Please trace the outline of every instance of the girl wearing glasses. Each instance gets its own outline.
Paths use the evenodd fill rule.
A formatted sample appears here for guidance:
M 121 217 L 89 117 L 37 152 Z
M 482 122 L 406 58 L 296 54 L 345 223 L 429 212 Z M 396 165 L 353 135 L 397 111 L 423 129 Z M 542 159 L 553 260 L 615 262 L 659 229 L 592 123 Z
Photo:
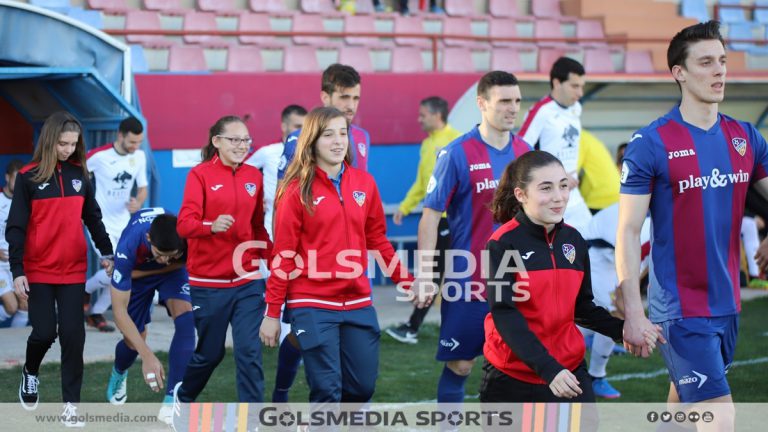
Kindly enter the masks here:
M 85 150 L 81 124 L 68 112 L 56 112 L 45 120 L 31 163 L 19 170 L 6 229 L 6 238 L 9 244 L 9 259 L 16 294 L 28 301 L 32 331 L 27 341 L 26 358 L 19 390 L 20 403 L 27 410 L 35 410 L 38 404 L 38 372 L 44 356 L 58 335 L 61 346 L 61 381 L 62 397 L 66 405 L 60 421 L 69 427 L 82 427 L 84 423 L 78 420 L 75 404 L 79 403 L 83 374 L 83 353 L 85 338 L 83 304 L 87 265 L 87 247 L 80 220 L 84 222 L 101 254 L 101 264 L 111 276 L 113 248 L 101 219 L 101 211 L 95 199 L 85 160 Z
M 394 250 L 385 233 L 385 219 L 381 200 L 373 176 L 352 167 L 349 150 L 348 123 L 343 114 L 333 107 L 314 109 L 306 118 L 299 138 L 295 157 L 278 189 L 276 204 L 274 236 L 276 256 L 267 291 L 267 313 L 261 326 L 260 338 L 267 346 L 276 347 L 280 332 L 280 310 L 283 303 L 290 312 L 292 331 L 299 343 L 310 388 L 310 402 L 366 402 L 373 396 L 377 376 L 380 331 L 375 311 L 372 305 L 370 283 L 364 271 L 367 267 L 367 250 L 379 252 L 388 264 L 393 262 Z M 396 261 L 391 277 L 396 283 L 411 278 Z
M 259 269 L 259 260 L 270 256 L 272 244 L 264 227 L 263 192 L 262 175 L 258 169 L 242 163 L 249 152 L 251 141 L 247 127 L 239 117 L 227 116 L 220 119 L 210 128 L 208 141 L 202 152 L 202 162 L 191 170 L 188 176 L 177 226 L 180 235 L 188 239 L 188 256 L 187 263 L 195 323 L 198 336 L 197 346 L 183 378 L 174 390 L 174 403 L 194 401 L 203 389 L 214 370 L 224 356 L 227 327 L 231 324 L 235 350 L 237 394 L 239 402 L 261 402 L 263 398 L 263 373 L 260 341 L 252 336 L 257 334 L 264 314 L 264 295 L 265 285 Z

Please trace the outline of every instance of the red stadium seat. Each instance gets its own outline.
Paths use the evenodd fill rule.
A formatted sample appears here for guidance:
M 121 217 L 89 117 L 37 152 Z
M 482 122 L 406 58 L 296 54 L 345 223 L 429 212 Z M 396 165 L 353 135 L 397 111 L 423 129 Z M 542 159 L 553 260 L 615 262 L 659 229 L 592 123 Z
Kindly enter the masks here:
M 534 37 L 538 39 L 557 38 L 564 38 L 559 21 L 546 19 L 545 19 L 535 21 L 534 30 Z M 564 48 L 568 45 L 563 41 L 549 41 L 537 40 L 536 42 L 539 47 L 549 47 Z
M 345 46 L 340 48 L 339 53 L 339 58 L 338 62 L 342 64 L 353 65 L 356 70 L 361 73 L 373 73 L 374 69 L 370 54 L 368 47 L 360 46 Z
M 125 29 L 133 31 L 152 30 L 162 30 L 159 17 L 158 12 L 135 10 L 131 10 L 126 13 L 125 25 Z M 125 40 L 129 43 L 137 43 L 145 46 L 162 47 L 171 47 L 172 43 L 162 35 L 151 35 L 127 34 Z
M 630 50 L 625 52 L 624 67 L 625 73 L 633 73 L 637 74 L 654 73 L 655 71 L 650 51 L 636 51 Z
M 208 70 L 206 62 L 203 48 L 199 46 L 189 45 L 175 45 L 170 48 L 168 64 L 168 71 L 204 71 Z
M 603 41 L 589 41 L 585 42 L 579 41 L 579 45 L 587 47 L 606 47 L 608 42 L 604 41 L 606 37 L 603 28 L 602 22 L 595 20 L 578 20 L 576 24 L 576 37 L 580 39 L 584 38 L 595 39 L 603 39 Z
M 490 15 L 499 18 L 505 17 L 518 18 L 524 18 L 529 16 L 520 14 L 517 4 L 519 0 L 489 0 L 488 7 Z
M 475 72 L 475 68 L 473 64 L 472 55 L 471 51 L 467 48 L 463 47 L 447 47 L 443 50 L 442 67 L 442 71 L 448 73 L 470 73 Z
M 353 16 L 347 15 L 344 19 L 344 31 L 348 33 L 375 33 L 375 18 L 370 15 L 357 15 Z M 350 45 L 373 45 L 378 44 L 378 38 L 347 36 L 345 38 L 345 42 Z
M 269 15 L 264 14 L 248 13 L 243 13 L 238 20 L 238 31 L 267 31 L 271 30 Z M 274 36 L 249 36 L 242 35 L 238 37 L 241 44 L 273 45 L 278 43 Z
M 394 33 L 425 34 L 423 25 L 423 21 L 421 17 L 412 16 L 410 17 L 397 16 L 394 21 Z M 424 38 L 402 37 L 395 37 L 395 42 L 397 45 L 426 47 L 431 47 L 431 43 L 430 39 Z
M 107 14 L 120 14 L 120 15 L 128 13 L 132 9 L 127 5 L 126 0 L 87 0 L 87 4 L 90 9 L 100 10 Z
M 311 46 L 289 46 L 284 49 L 283 68 L 284 72 L 316 72 L 320 71 L 319 63 L 315 54 L 315 48 Z
M 422 58 L 421 49 L 414 47 L 395 47 L 392 52 L 391 71 L 395 73 L 412 73 L 425 72 L 424 64 Z
M 502 38 L 514 38 L 518 37 L 516 25 L 515 21 L 511 19 L 491 19 L 489 27 L 489 34 L 491 37 Z M 534 50 L 536 46 L 534 43 L 528 42 L 496 41 L 492 41 L 491 44 L 495 47 L 514 47 L 526 50 Z
M 474 15 L 474 0 L 444 0 L 444 8 L 447 15 L 452 16 L 469 16 Z
M 553 64 L 559 58 L 565 55 L 565 49 L 549 48 L 540 48 L 538 52 L 538 58 L 537 62 L 538 72 L 542 73 L 549 74 Z
M 538 17 L 544 17 L 557 18 L 562 16 L 560 8 L 560 0 L 531 0 L 531 11 L 533 16 Z
M 197 0 L 197 5 L 199 10 L 201 11 L 218 13 L 219 14 L 238 14 L 239 12 L 238 8 L 235 5 L 234 0 Z
M 594 49 L 589 49 L 584 51 L 584 67 L 587 74 L 611 73 L 615 72 L 613 65 L 610 51 L 605 48 L 598 48 Z
M 292 13 L 295 11 L 290 11 L 286 6 L 284 0 L 249 0 L 249 6 L 251 10 L 255 12 L 266 13 L 275 13 L 277 14 Z
M 298 14 L 294 16 L 292 23 L 292 31 L 297 32 L 325 32 L 323 21 L 323 17 L 320 15 Z M 328 44 L 328 38 L 321 36 L 293 36 L 293 41 L 295 44 L 310 45 Z
M 158 11 L 175 15 L 180 14 L 185 11 L 182 5 L 180 0 L 143 0 L 144 9 Z
M 523 65 L 518 50 L 511 48 L 494 48 L 492 52 L 491 63 L 491 70 L 499 70 L 509 72 L 514 74 L 523 72 Z
M 185 31 L 194 30 L 198 31 L 217 30 L 216 16 L 214 13 L 206 12 L 189 11 L 184 15 L 183 30 Z M 221 47 L 225 47 L 229 45 L 222 37 L 213 35 L 184 35 L 183 39 L 185 43 L 199 44 L 203 44 L 207 46 Z
M 445 18 L 442 29 L 444 36 L 454 35 L 455 36 L 473 36 L 471 24 L 471 20 L 468 18 Z M 484 46 L 485 44 L 481 42 L 465 39 L 444 38 L 444 42 L 446 46 L 452 46 L 475 47 Z
M 306 13 L 315 14 L 323 14 L 330 15 L 339 14 L 336 10 L 332 1 L 328 0 L 301 0 L 300 3 L 301 10 Z
M 264 68 L 261 56 L 261 51 L 258 47 L 242 46 L 232 46 L 228 48 L 227 61 L 227 66 L 226 70 L 230 72 L 263 72 Z

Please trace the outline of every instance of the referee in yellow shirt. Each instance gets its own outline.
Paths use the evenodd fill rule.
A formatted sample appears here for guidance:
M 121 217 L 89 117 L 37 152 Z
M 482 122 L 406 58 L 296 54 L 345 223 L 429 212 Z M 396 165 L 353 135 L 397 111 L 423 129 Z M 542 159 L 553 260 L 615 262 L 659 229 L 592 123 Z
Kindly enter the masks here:
M 423 131 L 429 134 L 423 141 L 420 150 L 420 159 L 416 179 L 401 203 L 398 210 L 393 216 L 393 222 L 397 225 L 401 225 L 403 218 L 413 211 L 425 196 L 428 183 L 435 165 L 438 152 L 444 147 L 461 135 L 457 130 L 447 124 L 448 108 L 447 100 L 434 96 L 424 99 L 420 103 L 418 120 Z M 418 330 L 424 319 L 429 309 L 425 308 L 421 309 L 414 308 L 408 322 L 392 328 L 386 329 L 386 333 L 400 342 L 414 344 L 418 342 Z M 447 221 L 444 213 L 438 228 L 438 237 L 436 249 L 440 254 L 437 262 L 435 283 L 440 287 L 445 266 L 444 254 L 450 246 L 450 233 Z

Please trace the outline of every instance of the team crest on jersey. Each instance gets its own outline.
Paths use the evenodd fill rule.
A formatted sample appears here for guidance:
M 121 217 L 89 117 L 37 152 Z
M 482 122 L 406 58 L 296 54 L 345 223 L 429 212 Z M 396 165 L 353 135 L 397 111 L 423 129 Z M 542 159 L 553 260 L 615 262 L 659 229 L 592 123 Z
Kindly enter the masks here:
M 75 179 L 72 180 L 72 185 L 75 191 L 78 192 L 81 190 L 82 184 L 81 180 Z
M 255 195 L 257 187 L 256 186 L 254 183 L 246 183 L 245 186 L 245 188 L 249 195 L 252 197 Z
M 287 164 L 287 160 L 285 156 L 286 155 L 281 155 L 279 165 L 278 163 L 278 168 L 279 170 L 283 170 L 286 168 Z M 289 140 L 290 142 L 290 139 Z
M 366 195 L 364 192 L 358 191 L 354 191 L 352 195 L 356 203 L 361 207 L 364 205 L 365 201 Z
M 575 247 L 573 245 L 569 244 L 565 243 L 567 244 L 563 244 L 562 249 L 564 255 L 567 260 L 572 264 L 574 263 L 576 255 Z
M 364 143 L 358 143 L 358 150 L 360 154 L 364 157 L 366 156 L 366 143 L 362 142 Z
M 732 140 L 732 144 L 738 153 L 742 156 L 744 156 L 746 152 L 746 147 L 747 141 L 743 138 L 733 138 Z

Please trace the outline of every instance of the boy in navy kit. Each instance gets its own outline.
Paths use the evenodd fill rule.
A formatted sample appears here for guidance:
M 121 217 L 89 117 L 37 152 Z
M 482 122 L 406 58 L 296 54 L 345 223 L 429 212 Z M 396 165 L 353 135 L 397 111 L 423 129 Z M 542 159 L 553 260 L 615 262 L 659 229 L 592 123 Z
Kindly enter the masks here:
M 122 234 L 116 249 L 116 261 L 111 283 L 113 310 L 115 321 L 124 338 L 115 346 L 115 359 L 106 394 L 107 401 L 115 405 L 123 405 L 127 399 L 127 381 L 128 370 L 139 354 L 142 358 L 142 368 L 144 380 L 155 393 L 166 383 L 164 404 L 157 418 L 170 424 L 173 387 L 180 381 L 194 349 L 195 335 L 188 276 L 185 266 L 186 242 L 181 239 L 176 230 L 177 218 L 161 208 L 147 208 L 134 214 Z M 169 367 L 167 379 L 162 364 L 146 343 L 146 327 L 151 321 L 152 302 L 156 291 L 159 295 L 160 303 L 164 305 L 174 321 L 175 331 L 169 350 Z
M 475 270 L 469 277 L 458 278 L 446 271 L 441 308 L 441 326 L 437 360 L 446 362 L 438 386 L 438 402 L 461 402 L 464 398 L 464 383 L 470 373 L 476 357 L 482 354 L 484 335 L 483 321 L 489 309 L 485 299 L 485 285 L 481 274 L 480 253 L 497 226 L 487 205 L 492 201 L 496 186 L 506 166 L 517 157 L 531 149 L 521 138 L 511 133 L 520 107 L 521 95 L 517 79 L 514 75 L 500 71 L 492 71 L 483 76 L 478 85 L 477 103 L 482 114 L 481 124 L 454 141 L 439 152 L 434 172 L 428 184 L 423 213 L 418 230 L 418 250 L 435 251 L 441 213 L 445 211 L 452 236 L 450 249 L 470 252 L 475 262 Z M 458 273 L 467 270 L 467 259 L 456 257 L 448 268 Z M 420 284 L 431 277 L 419 276 Z
M 768 196 L 768 150 L 764 139 L 754 126 L 718 113 L 718 105 L 725 97 L 726 53 L 718 22 L 711 21 L 685 28 L 672 39 L 668 51 L 668 65 L 682 92 L 681 103 L 665 115 L 633 135 L 624 157 L 616 251 L 617 270 L 625 304 L 625 341 L 640 346 L 642 332 L 656 323 L 661 324 L 667 344 L 660 347 L 672 381 L 667 402 L 699 403 L 720 402 L 711 406 L 715 411 L 713 430 L 734 430 L 734 414 L 731 393 L 725 374 L 733 359 L 740 311 L 739 254 L 739 234 L 747 190 L 752 183 L 764 196 Z M 645 317 L 639 291 L 639 232 L 649 207 L 652 221 L 652 239 L 649 296 L 649 320 Z M 631 348 L 636 354 L 646 348 Z

